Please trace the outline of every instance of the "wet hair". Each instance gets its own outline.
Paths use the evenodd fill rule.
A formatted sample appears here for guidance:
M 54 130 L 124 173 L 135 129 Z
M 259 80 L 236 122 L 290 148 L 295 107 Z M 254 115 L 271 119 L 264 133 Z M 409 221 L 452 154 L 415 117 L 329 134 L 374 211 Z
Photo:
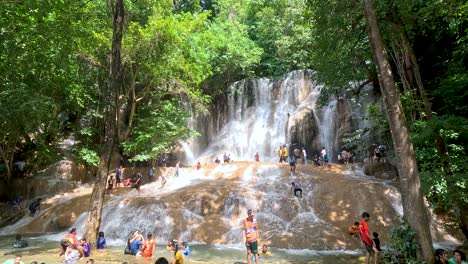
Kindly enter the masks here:
M 362 214 L 362 218 L 367 218 L 365 217 L 369 218 L 370 216 L 370 214 L 366 212 L 363 212 Z
M 174 256 L 176 255 L 179 249 L 179 246 L 177 241 L 173 241 L 172 240 L 171 245 L 174 249 Z
M 169 264 L 168 260 L 166 258 L 162 257 L 161 257 L 157 259 L 155 263 L 156 264 Z
M 81 240 L 86 242 L 86 238 L 82 237 L 84 238 L 81 238 Z
M 126 262 L 121 263 L 124 264 L 129 264 L 129 263 L 125 261 Z
M 373 232 L 373 236 L 374 238 L 378 238 L 379 236 L 380 235 L 376 232 Z
M 21 235 L 19 234 L 16 235 L 16 240 L 21 240 Z
M 69 231 L 70 234 L 76 231 L 76 228 L 71 228 Z
M 354 222 L 354 225 L 359 226 L 360 225 L 359 222 Z
M 247 214 L 248 215 L 250 216 L 253 212 L 252 209 L 248 209 Z
M 442 258 L 440 257 L 444 255 L 444 253 L 448 253 L 443 249 L 437 249 L 435 252 L 435 257 L 439 260 Z
M 98 234 L 98 236 L 99 238 L 104 237 L 104 232 L 100 231 Z
M 188 242 L 184 242 L 186 241 L 182 242 L 182 245 L 186 247 L 188 246 Z
M 148 233 L 147 236 L 147 238 L 152 238 L 152 234 L 150 233 Z
M 290 184 L 294 186 L 296 184 L 293 182 Z
M 453 251 L 453 254 L 457 253 L 461 256 L 461 260 L 464 261 L 466 261 L 466 257 L 465 253 L 460 250 L 457 249 Z

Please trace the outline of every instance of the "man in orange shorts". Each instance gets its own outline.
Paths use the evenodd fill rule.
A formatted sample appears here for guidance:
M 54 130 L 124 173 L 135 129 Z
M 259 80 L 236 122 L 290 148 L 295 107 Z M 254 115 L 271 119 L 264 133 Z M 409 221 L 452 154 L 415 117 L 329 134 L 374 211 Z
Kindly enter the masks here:
M 255 257 L 255 263 L 257 264 L 259 263 L 258 248 L 259 234 L 258 227 L 256 221 L 256 219 L 254 219 L 254 214 L 253 212 L 250 208 L 247 213 L 248 214 L 247 218 L 243 220 L 243 242 L 245 243 L 247 250 L 247 263 L 250 264 L 251 262 L 251 255 L 252 253 Z

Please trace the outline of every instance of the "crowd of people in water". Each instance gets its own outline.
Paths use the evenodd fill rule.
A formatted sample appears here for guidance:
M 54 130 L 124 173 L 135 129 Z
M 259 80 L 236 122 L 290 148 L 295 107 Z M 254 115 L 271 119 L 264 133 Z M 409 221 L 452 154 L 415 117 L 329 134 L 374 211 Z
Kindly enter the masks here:
M 374 264 L 378 263 L 379 254 L 383 251 L 378 232 L 370 232 L 368 224 L 370 217 L 370 213 L 364 212 L 360 221 L 356 221 L 347 231 L 352 237 L 360 241 L 366 253 L 365 264 L 370 264 L 372 256 Z M 242 222 L 242 234 L 243 242 L 247 250 L 247 263 L 259 263 L 263 258 L 272 256 L 267 244 L 263 244 L 260 251 L 258 244 L 260 240 L 259 229 L 253 211 L 249 209 L 246 217 Z M 78 240 L 76 228 L 71 228 L 60 242 L 60 254 L 65 264 L 75 264 L 81 259 L 91 257 L 91 246 L 84 237 Z M 129 236 L 123 253 L 145 258 L 153 258 L 155 249 L 156 240 L 152 233 L 143 234 L 139 231 L 135 231 Z M 139 172 L 134 173 L 131 177 L 124 177 L 124 167 L 121 165 L 115 169 L 115 173 L 109 176 L 106 190 L 109 195 L 116 187 L 128 187 L 133 188 L 140 192 L 140 187 L 143 182 L 143 175 Z M 281 145 L 277 151 L 278 159 L 280 164 L 289 164 L 291 173 L 295 173 L 298 162 L 307 165 L 307 153 L 305 148 L 289 148 L 285 145 Z M 173 260 L 170 261 L 163 257 L 158 258 L 154 264 L 163 264 L 167 263 L 178 264 L 183 264 L 185 258 L 192 254 L 187 241 L 180 242 L 174 239 L 167 242 L 165 250 L 173 252 Z M 468 264 L 465 253 L 458 249 L 453 251 L 452 259 L 445 250 L 438 248 L 435 252 L 436 264 Z M 385 146 L 374 144 L 369 149 L 369 162 L 376 161 L 385 162 Z M 323 146 L 321 151 L 313 156 L 312 165 L 317 167 L 328 166 L 330 161 L 327 151 Z M 343 149 L 337 156 L 337 161 L 343 164 L 354 163 L 354 153 Z M 291 183 L 291 191 L 294 197 L 299 199 L 303 197 L 303 189 L 300 183 L 296 181 Z M 41 198 L 37 198 L 27 207 L 32 217 L 41 209 Z M 16 249 L 25 248 L 29 246 L 27 242 L 22 239 L 21 235 L 17 235 L 12 247 Z M 107 247 L 104 232 L 99 232 L 96 250 L 101 250 Z M 147 172 L 147 182 L 153 182 L 157 178 L 155 166 L 150 166 Z M 13 207 L 21 211 L 24 207 L 23 197 L 17 197 L 13 202 Z M 7 260 L 3 264 L 24 264 L 21 256 L 17 255 L 14 259 Z M 174 165 L 173 178 L 180 177 L 180 163 L 178 159 Z M 168 174 L 160 174 L 161 188 L 164 188 L 167 181 Z M 223 153 L 223 163 L 229 163 L 233 161 L 229 153 Z M 260 162 L 261 158 L 257 151 L 254 157 L 255 162 Z M 221 161 L 217 156 L 213 164 L 220 165 Z M 197 161 L 196 166 L 197 171 L 201 169 L 201 162 Z M 90 258 L 85 264 L 94 264 L 94 259 Z M 167 167 L 167 162 L 162 164 Z M 30 264 L 38 264 L 36 261 Z

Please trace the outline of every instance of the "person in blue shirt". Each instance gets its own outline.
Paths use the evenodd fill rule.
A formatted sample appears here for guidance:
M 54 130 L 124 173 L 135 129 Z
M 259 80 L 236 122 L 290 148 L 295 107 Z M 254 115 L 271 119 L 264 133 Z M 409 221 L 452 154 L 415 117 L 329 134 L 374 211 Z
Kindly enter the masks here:
M 80 243 L 83 248 L 84 253 L 84 257 L 89 257 L 90 255 L 91 248 L 90 247 L 89 242 L 88 244 L 85 238 L 81 238 Z
M 102 232 L 99 232 L 98 236 L 97 249 L 104 249 L 104 248 L 106 244 L 106 239 L 104 237 L 104 232 L 100 231 Z
M 143 237 L 144 236 L 140 235 L 131 243 L 130 248 L 132 252 L 132 255 L 139 255 L 140 253 L 141 248 L 143 239 Z
M 189 256 L 191 253 L 190 249 L 187 242 L 182 242 L 181 247 L 182 252 L 184 256 Z

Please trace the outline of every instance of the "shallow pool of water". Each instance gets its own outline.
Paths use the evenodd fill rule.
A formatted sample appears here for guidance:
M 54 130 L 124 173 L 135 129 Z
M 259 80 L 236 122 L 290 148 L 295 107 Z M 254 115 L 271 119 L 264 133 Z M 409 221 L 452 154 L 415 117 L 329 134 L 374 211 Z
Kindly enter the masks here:
M 351 264 L 358 263 L 362 263 L 363 259 L 360 251 L 323 251 L 301 250 L 288 250 L 271 248 L 272 256 L 268 258 L 264 258 L 261 263 L 293 264 L 318 263 L 347 263 Z M 42 237 L 28 237 L 24 239 L 28 241 L 30 247 L 20 250 L 16 250 L 10 247 L 15 238 L 11 236 L 0 237 L 0 264 L 9 259 L 14 258 L 15 253 L 23 256 L 23 261 L 27 264 L 35 261 L 49 263 L 62 263 L 62 258 L 58 256 L 59 250 L 57 241 L 53 241 L 47 240 Z M 240 264 L 246 263 L 245 249 L 238 245 L 231 246 L 221 245 L 190 245 L 192 255 L 185 259 L 185 263 L 198 263 Z M 137 257 L 123 254 L 123 246 L 114 246 L 110 247 L 105 250 L 95 250 L 91 252 L 91 258 L 95 259 L 95 263 L 121 263 L 126 261 L 130 264 L 145 264 L 154 263 L 157 258 L 164 257 L 171 261 L 173 260 L 173 253 L 166 251 L 164 245 L 156 245 L 154 256 L 150 258 Z M 88 258 L 84 258 L 78 262 L 84 264 Z

